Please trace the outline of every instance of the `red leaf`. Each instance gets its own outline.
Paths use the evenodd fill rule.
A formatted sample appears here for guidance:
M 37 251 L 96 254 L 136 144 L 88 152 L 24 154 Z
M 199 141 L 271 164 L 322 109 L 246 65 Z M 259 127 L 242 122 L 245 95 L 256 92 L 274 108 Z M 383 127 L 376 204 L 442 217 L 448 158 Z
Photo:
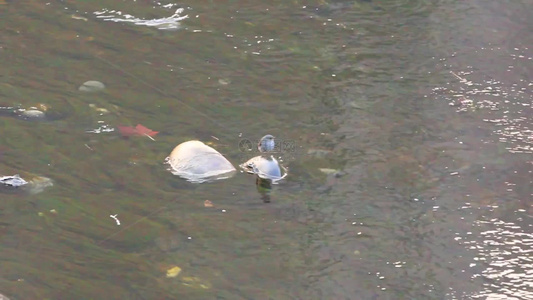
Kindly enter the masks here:
M 160 132 L 154 131 L 153 131 L 144 126 L 140 124 L 139 123 L 136 127 L 126 126 L 117 126 L 118 129 L 120 133 L 124 136 L 144 136 L 146 135 L 150 136 L 154 136 L 158 134 Z
M 139 123 L 136 127 L 137 132 L 141 135 L 145 135 L 154 136 L 158 134 L 160 132 L 154 131 L 153 131 L 144 126 L 140 124 Z
M 136 129 L 134 127 L 124 126 L 117 126 L 118 129 L 120 133 L 124 136 L 129 136 L 136 135 L 137 133 Z

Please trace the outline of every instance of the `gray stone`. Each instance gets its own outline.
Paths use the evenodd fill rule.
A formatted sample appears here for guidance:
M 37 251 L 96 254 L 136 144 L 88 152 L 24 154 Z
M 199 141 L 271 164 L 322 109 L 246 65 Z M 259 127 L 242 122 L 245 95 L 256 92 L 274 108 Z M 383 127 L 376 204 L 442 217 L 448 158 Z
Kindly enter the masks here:
M 105 85 L 101 82 L 97 81 L 88 81 L 84 83 L 79 87 L 79 91 L 86 92 L 96 92 L 105 89 Z
M 28 109 L 30 110 L 26 110 L 21 113 L 21 116 L 28 119 L 32 119 L 37 120 L 46 118 L 45 117 L 45 113 L 41 111 L 34 109 Z

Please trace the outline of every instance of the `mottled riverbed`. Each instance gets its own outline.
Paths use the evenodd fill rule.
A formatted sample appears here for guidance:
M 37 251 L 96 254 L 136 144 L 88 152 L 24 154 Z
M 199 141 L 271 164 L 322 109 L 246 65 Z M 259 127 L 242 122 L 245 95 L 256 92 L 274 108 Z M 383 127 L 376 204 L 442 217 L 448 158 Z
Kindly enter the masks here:
M 0 190 L 0 296 L 16 299 L 532 299 L 533 204 L 533 66 L 531 1 L 444 0 L 159 2 L 155 1 L 0 1 L 0 176 L 19 174 L 24 178 L 49 178 L 53 183 L 36 192 L 8 189 Z M 285 181 L 269 189 L 255 184 L 255 177 L 243 173 L 215 183 L 193 184 L 170 174 L 163 160 L 178 143 L 195 138 L 204 141 L 238 165 L 256 154 L 242 151 L 242 140 L 256 141 L 269 132 L 283 146 L 277 156 L 290 171 Z M 159 133 L 152 138 L 144 136 L 123 137 L 115 128 L 139 124 Z M 81 92 L 78 87 L 90 80 L 103 82 L 105 89 L 93 92 Z M 47 118 L 37 120 L 21 117 L 20 111 L 43 111 Z

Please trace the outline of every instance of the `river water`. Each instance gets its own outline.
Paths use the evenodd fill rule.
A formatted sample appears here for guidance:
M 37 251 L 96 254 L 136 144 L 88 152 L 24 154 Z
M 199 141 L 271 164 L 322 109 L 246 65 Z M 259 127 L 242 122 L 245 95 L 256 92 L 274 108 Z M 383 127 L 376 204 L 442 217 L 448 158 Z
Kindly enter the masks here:
M 452 0 L 294 1 L 200 1 L 184 3 L 149 1 L 0 1 L 0 107 L 45 109 L 49 119 L 37 123 L 7 114 L 0 115 L 0 175 L 40 176 L 52 179 L 53 185 L 32 191 L 1 190 L 0 194 L 0 294 L 12 299 L 533 299 L 533 98 L 532 1 Z M 195 138 L 209 143 L 236 165 L 251 157 L 238 147 L 243 138 L 255 141 L 269 132 L 283 145 L 279 157 L 290 172 L 285 181 L 268 189 L 256 186 L 254 177 L 243 173 L 215 183 L 191 184 L 170 174 L 163 160 L 177 144 Z M 122 137 L 115 128 L 139 124 L 160 132 L 151 139 L 143 136 Z M 107 86 L 103 92 L 83 93 L 77 88 L 87 80 L 99 80 Z

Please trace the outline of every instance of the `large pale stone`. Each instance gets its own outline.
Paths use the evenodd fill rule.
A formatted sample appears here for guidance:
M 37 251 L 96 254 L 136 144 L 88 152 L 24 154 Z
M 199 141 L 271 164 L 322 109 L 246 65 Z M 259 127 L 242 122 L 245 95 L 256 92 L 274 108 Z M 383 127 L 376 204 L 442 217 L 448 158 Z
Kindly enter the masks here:
M 187 141 L 175 147 L 171 154 L 167 157 L 167 161 L 170 166 L 170 171 L 175 175 L 177 175 L 191 182 L 199 183 L 232 177 L 236 171 L 235 167 L 221 154 L 216 150 L 199 141 Z

